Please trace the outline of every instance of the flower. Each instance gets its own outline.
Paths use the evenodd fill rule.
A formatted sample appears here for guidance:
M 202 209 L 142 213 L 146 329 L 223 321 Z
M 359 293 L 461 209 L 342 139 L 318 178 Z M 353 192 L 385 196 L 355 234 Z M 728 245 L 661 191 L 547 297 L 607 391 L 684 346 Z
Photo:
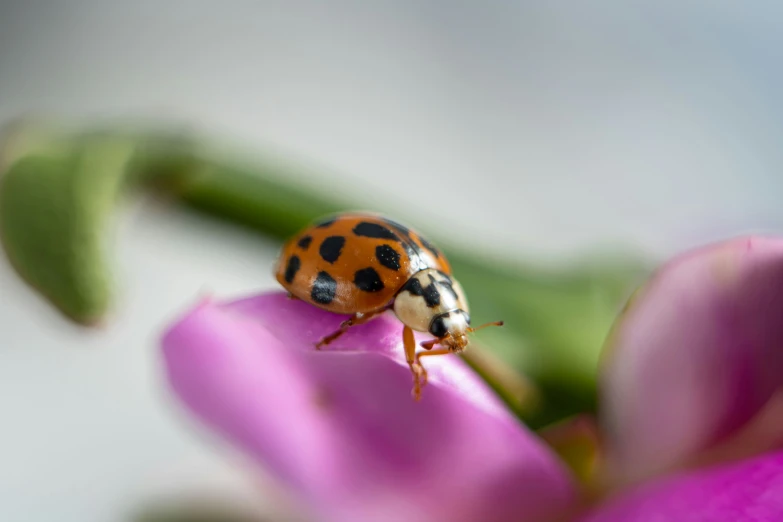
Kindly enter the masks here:
M 783 413 L 776 397 L 783 384 L 783 240 L 770 238 L 738 238 L 687 253 L 665 266 L 637 295 L 633 304 L 618 323 L 613 334 L 611 352 L 603 372 L 601 402 L 605 411 L 604 424 L 612 452 L 611 459 L 616 472 L 627 480 L 638 480 L 694 460 L 703 459 L 720 444 L 727 451 L 732 438 L 742 429 L 762 431 L 755 441 L 741 439 L 746 452 L 768 449 L 753 447 L 765 440 L 783 442 L 783 423 L 778 422 L 777 434 L 764 425 L 770 414 L 759 416 L 764 407 Z M 762 425 L 753 427 L 751 422 L 756 416 Z
M 324 334 L 335 330 L 345 317 L 330 314 L 276 292 L 222 304 L 203 302 L 167 333 L 164 342 L 169 377 L 176 392 L 202 418 L 219 429 L 309 502 L 321 521 L 430 521 L 435 513 L 447 520 L 513 520 L 521 512 L 543 520 L 576 495 L 565 468 L 539 440 L 513 417 L 458 357 L 441 357 L 429 361 L 429 382 L 418 404 L 410 397 L 411 377 L 401 346 L 401 324 L 387 316 L 354 328 L 326 348 L 316 352 L 313 344 Z
M 420 403 L 410 399 L 411 376 L 401 347 L 401 324 L 387 315 L 351 330 L 329 347 L 317 352 L 312 343 L 335 329 L 343 318 L 274 292 L 227 302 L 203 301 L 173 324 L 163 338 L 165 364 L 172 389 L 188 409 L 270 471 L 300 499 L 314 521 L 371 521 L 602 522 L 667 520 L 728 522 L 739 520 L 770 521 L 783 519 L 783 468 L 783 430 L 779 418 L 783 352 L 783 240 L 775 238 L 739 238 L 689 252 L 667 263 L 636 296 L 615 325 L 601 372 L 600 424 L 607 455 L 600 477 L 604 489 L 598 502 L 585 507 L 577 480 L 544 441 L 514 418 L 463 361 L 453 356 L 433 357 L 427 363 L 430 378 Z

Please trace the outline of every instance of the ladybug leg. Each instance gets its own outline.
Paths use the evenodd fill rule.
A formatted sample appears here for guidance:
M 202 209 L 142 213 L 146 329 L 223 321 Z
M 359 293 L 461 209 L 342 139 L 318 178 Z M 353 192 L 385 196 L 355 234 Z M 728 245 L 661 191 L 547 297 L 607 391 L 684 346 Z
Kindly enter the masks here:
M 332 342 L 338 338 L 348 330 L 352 325 L 357 324 L 354 320 L 355 316 L 350 319 L 342 322 L 339 329 L 332 333 L 328 335 L 321 338 L 315 345 L 316 349 L 320 350 L 322 346 L 327 345 Z
M 406 325 L 403 329 L 403 342 L 405 351 L 406 359 L 409 365 L 414 378 L 414 387 L 412 392 L 413 396 L 416 401 L 420 400 L 422 387 L 426 384 L 426 372 L 417 360 L 415 351 L 416 345 L 413 330 Z
M 367 322 L 385 311 L 387 309 L 385 308 L 379 310 L 368 312 L 363 314 L 359 313 L 355 314 L 349 319 L 341 323 L 339 329 L 321 338 L 316 344 L 316 349 L 319 349 L 323 346 L 327 345 L 335 340 L 345 333 L 350 327 L 362 324 Z
M 431 350 L 434 346 L 434 345 L 439 343 L 440 341 L 441 340 L 436 338 L 428 341 L 424 341 L 419 345 L 423 348 L 427 350 Z
M 421 373 L 423 377 L 423 381 L 422 386 L 427 384 L 427 372 L 421 363 L 420 359 L 425 356 L 429 356 L 444 355 L 448 354 L 453 353 L 450 349 L 446 348 L 440 348 L 429 351 L 423 352 L 418 352 L 415 356 L 413 365 L 418 368 Z M 432 347 L 430 345 L 430 350 Z
M 287 292 L 287 298 L 291 300 L 297 300 L 299 299 L 290 292 Z

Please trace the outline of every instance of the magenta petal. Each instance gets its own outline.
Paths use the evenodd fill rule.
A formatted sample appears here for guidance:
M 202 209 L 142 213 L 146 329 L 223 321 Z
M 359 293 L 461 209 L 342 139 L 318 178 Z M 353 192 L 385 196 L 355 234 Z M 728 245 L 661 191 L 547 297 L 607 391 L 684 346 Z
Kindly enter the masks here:
M 783 520 L 783 451 L 753 459 L 687 474 L 664 478 L 624 493 L 600 507 L 593 513 L 580 520 L 580 522 L 776 522 Z
M 626 478 L 639 478 L 679 465 L 732 435 L 755 415 L 783 383 L 783 238 L 741 238 L 710 246 L 687 254 L 667 264 L 639 294 L 617 325 L 601 380 L 603 418 L 608 438 L 609 453 L 620 474 Z
M 312 347 L 315 340 L 336 328 L 343 318 L 273 293 L 225 304 L 203 303 L 173 325 L 164 338 L 164 354 L 171 386 L 191 411 L 251 455 L 302 499 L 321 521 L 510 521 L 543 521 L 569 507 L 577 495 L 568 473 L 554 455 L 504 409 L 499 401 L 458 357 L 444 356 L 427 361 L 431 381 L 418 404 L 411 397 L 412 378 L 402 352 L 400 323 L 387 315 L 353 329 L 320 353 Z

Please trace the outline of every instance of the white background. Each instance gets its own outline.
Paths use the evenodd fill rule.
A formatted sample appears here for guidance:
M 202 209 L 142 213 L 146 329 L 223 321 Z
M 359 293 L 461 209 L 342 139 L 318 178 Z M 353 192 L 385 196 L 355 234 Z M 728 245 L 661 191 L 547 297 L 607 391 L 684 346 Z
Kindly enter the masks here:
M 371 207 L 395 208 L 430 234 L 524 258 L 569 259 L 588 248 L 607 244 L 627 246 L 662 258 L 696 243 L 749 231 L 772 232 L 783 228 L 781 160 L 781 9 L 756 3 L 665 1 L 651 3 L 608 0 L 590 3 L 508 2 L 390 1 L 279 2 L 131 1 L 0 1 L 0 123 L 29 112 L 88 122 L 97 117 L 171 117 L 262 152 L 268 148 L 314 167 L 300 179 L 348 193 Z M 198 432 L 167 393 L 160 374 L 157 339 L 163 326 L 205 289 L 228 296 L 274 287 L 270 272 L 276 246 L 210 221 L 141 202 L 119 212 L 115 264 L 121 294 L 112 318 L 102 330 L 86 332 L 64 321 L 16 278 L 4 260 L 0 267 L 0 520 L 97 522 L 115 519 L 147 492 L 172 486 L 183 473 L 190 483 L 220 483 L 237 492 L 243 489 L 228 454 Z

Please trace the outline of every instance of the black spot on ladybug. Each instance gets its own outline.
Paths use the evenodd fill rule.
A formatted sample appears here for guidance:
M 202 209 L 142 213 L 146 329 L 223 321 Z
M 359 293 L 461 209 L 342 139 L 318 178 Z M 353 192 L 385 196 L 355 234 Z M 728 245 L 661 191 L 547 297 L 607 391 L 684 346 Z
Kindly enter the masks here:
M 336 294 L 337 286 L 335 279 L 326 272 L 320 271 L 312 285 L 311 296 L 312 300 L 320 304 L 328 304 L 332 302 Z
M 440 272 L 438 273 L 444 278 L 438 281 L 432 274 L 428 274 L 429 279 L 433 285 L 439 285 L 447 290 L 453 296 L 455 300 L 459 298 L 456 292 L 453 287 L 453 282 L 451 278 L 446 274 Z
M 287 283 L 292 283 L 295 277 L 301 266 L 301 261 L 299 257 L 293 254 L 288 260 L 284 274 L 284 278 Z
M 437 258 L 441 255 L 438 249 L 432 244 L 424 238 L 420 236 L 419 235 L 419 239 L 424 247 L 428 250 Z
M 327 228 L 333 224 L 336 220 L 336 218 L 330 218 L 313 225 L 317 228 Z
M 319 248 L 319 253 L 322 258 L 329 263 L 333 263 L 338 260 L 346 241 L 345 237 L 341 236 L 329 236 L 321 244 Z
M 312 241 L 312 236 L 308 235 L 301 237 L 301 239 L 297 242 L 298 246 L 304 250 L 307 250 Z
M 440 284 L 443 287 L 453 296 L 455 300 L 458 300 L 458 296 L 456 291 L 454 290 L 453 285 L 451 281 L 441 281 Z
M 405 226 L 385 217 L 383 221 L 392 227 L 402 238 L 401 242 L 405 251 L 411 262 L 412 268 L 418 270 L 423 269 L 428 267 L 428 263 L 422 256 L 423 252 L 420 246 L 413 239 L 411 231 Z
M 428 307 L 432 308 L 440 304 L 440 295 L 434 283 L 427 286 L 423 287 L 418 279 L 414 277 L 409 280 L 403 287 L 403 290 L 407 291 L 413 295 L 423 297 Z
M 383 289 L 384 285 L 377 271 L 371 267 L 366 267 L 355 272 L 354 283 L 360 290 L 367 292 L 377 292 Z
M 423 296 L 428 307 L 432 308 L 438 306 L 440 303 L 440 294 L 437 289 L 436 285 L 432 284 L 424 288 L 424 296 Z
M 380 245 L 376 247 L 376 256 L 380 264 L 385 267 L 395 271 L 401 269 L 400 260 L 400 254 L 393 248 L 388 245 Z
M 387 228 L 376 223 L 368 222 L 361 222 L 354 227 L 353 232 L 358 236 L 366 237 L 399 241 L 399 237 Z
M 432 321 L 429 329 L 431 334 L 436 337 L 439 338 L 445 337 L 448 333 L 445 322 L 445 317 L 450 314 L 443 314 L 445 315 L 440 315 L 434 318 Z
M 414 278 L 409 279 L 407 283 L 403 286 L 402 290 L 407 291 L 413 295 L 418 296 L 423 296 L 423 289 L 420 282 L 417 278 L 413 277 Z

